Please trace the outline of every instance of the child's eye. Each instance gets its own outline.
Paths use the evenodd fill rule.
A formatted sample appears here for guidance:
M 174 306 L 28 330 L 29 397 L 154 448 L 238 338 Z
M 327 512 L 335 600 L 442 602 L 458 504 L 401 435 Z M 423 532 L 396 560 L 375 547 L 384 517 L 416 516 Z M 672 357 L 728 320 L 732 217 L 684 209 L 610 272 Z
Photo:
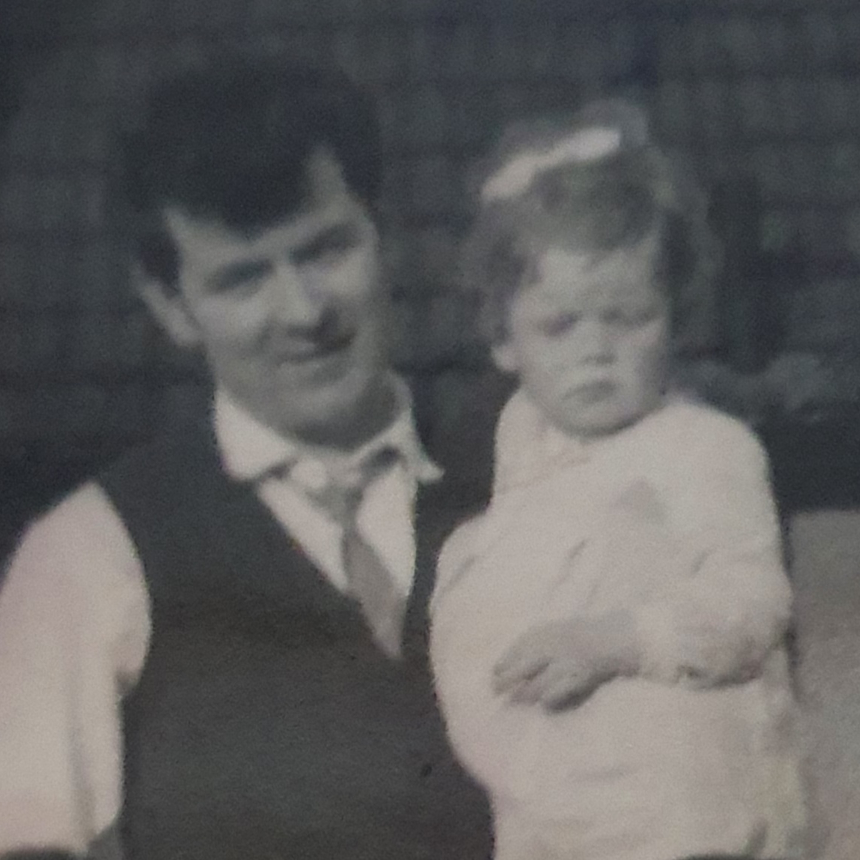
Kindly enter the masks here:
M 538 328 L 541 333 L 546 336 L 551 337 L 559 336 L 568 332 L 575 326 L 579 319 L 579 316 L 575 314 L 563 314 L 541 320 L 538 324 Z
M 642 306 L 641 307 L 618 308 L 607 312 L 603 316 L 604 321 L 609 325 L 618 326 L 626 326 L 631 327 L 643 324 L 653 319 L 656 314 L 656 309 Z

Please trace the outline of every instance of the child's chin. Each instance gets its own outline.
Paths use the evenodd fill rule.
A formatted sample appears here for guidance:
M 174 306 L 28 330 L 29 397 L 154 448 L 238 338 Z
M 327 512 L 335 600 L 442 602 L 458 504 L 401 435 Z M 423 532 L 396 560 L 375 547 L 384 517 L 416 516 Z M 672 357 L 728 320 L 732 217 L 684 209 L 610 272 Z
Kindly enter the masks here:
M 624 411 L 610 408 L 602 410 L 595 409 L 592 414 L 579 416 L 568 423 L 568 429 L 572 434 L 587 439 L 595 439 L 612 435 L 626 429 L 635 424 L 647 415 L 649 410 Z

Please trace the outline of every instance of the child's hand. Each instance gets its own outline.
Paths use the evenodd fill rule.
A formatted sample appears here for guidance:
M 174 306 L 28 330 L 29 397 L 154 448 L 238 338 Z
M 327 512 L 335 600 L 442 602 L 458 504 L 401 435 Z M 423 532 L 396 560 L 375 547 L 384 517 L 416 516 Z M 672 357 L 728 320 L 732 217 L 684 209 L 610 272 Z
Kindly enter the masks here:
M 604 682 L 621 674 L 635 674 L 638 662 L 638 650 L 628 616 L 622 613 L 591 618 L 579 618 L 548 623 L 528 630 L 508 651 L 496 665 L 494 671 L 494 690 L 516 702 L 525 703 L 538 703 L 548 708 L 561 708 L 575 700 L 585 698 Z

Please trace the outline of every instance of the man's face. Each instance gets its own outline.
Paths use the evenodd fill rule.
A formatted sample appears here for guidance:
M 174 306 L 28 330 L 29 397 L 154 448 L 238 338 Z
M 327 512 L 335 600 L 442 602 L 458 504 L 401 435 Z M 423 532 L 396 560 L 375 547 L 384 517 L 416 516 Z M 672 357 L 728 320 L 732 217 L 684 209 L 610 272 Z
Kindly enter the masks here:
M 216 381 L 256 418 L 276 430 L 311 444 L 350 447 L 375 430 L 389 403 L 387 364 L 384 344 L 388 301 L 380 282 L 378 236 L 367 209 L 349 192 L 335 159 L 320 150 L 308 162 L 309 191 L 306 205 L 296 214 L 260 232 L 245 236 L 218 223 L 196 219 L 175 207 L 165 211 L 166 224 L 178 248 L 180 259 L 178 294 L 149 303 L 175 340 L 202 349 Z
M 562 431 L 585 438 L 612 433 L 638 420 L 657 406 L 663 389 L 668 336 L 668 316 L 665 298 L 653 284 L 656 242 L 650 238 L 634 248 L 622 249 L 598 258 L 589 253 L 553 248 L 544 251 L 537 263 L 536 277 L 513 297 L 509 306 L 507 338 L 494 349 L 500 367 L 515 372 L 535 405 Z

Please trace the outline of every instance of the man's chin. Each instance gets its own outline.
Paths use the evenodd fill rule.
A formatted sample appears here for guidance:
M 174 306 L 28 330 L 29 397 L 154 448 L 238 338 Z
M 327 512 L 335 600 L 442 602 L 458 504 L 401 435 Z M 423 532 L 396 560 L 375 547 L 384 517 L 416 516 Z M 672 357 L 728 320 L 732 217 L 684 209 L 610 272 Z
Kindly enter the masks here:
M 292 384 L 311 385 L 323 388 L 332 385 L 339 385 L 344 378 L 350 376 L 354 363 L 352 352 L 348 345 L 343 348 L 310 354 L 301 358 L 292 356 L 283 360 L 276 368 L 276 373 Z
M 289 397 L 283 404 L 283 420 L 279 423 L 285 432 L 308 444 L 342 448 L 357 447 L 383 430 L 396 416 L 396 399 L 388 386 L 381 381 L 370 382 L 347 378 L 340 384 L 327 386 L 317 392 L 297 415 L 296 397 Z

